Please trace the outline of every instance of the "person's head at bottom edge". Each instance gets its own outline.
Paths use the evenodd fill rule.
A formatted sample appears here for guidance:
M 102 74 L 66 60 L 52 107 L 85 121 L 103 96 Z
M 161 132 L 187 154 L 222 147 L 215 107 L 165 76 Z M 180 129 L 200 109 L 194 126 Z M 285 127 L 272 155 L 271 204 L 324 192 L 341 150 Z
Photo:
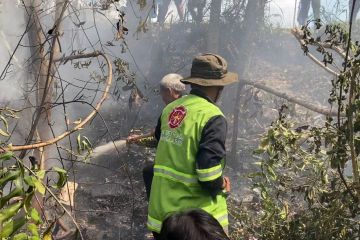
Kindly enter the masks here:
M 229 238 L 220 224 L 214 217 L 205 211 L 200 209 L 191 209 L 183 212 L 175 213 L 170 216 L 163 221 L 162 227 L 159 238 L 161 240 L 230 240 Z

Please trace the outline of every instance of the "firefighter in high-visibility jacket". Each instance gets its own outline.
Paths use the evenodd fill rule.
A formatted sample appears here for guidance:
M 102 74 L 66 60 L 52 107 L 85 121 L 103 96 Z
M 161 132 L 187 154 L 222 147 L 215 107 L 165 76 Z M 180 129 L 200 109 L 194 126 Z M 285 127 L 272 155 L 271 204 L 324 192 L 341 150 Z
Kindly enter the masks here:
M 227 127 L 226 119 L 221 111 L 214 103 L 219 99 L 224 86 L 239 81 L 236 73 L 227 72 L 227 62 L 220 56 L 213 54 L 204 54 L 194 58 L 191 70 L 191 76 L 182 80 L 183 83 L 192 85 L 190 94 L 170 103 L 163 111 L 155 131 L 155 137 L 159 140 L 155 159 L 154 174 L 150 196 L 147 225 L 149 230 L 153 231 L 155 238 L 161 229 L 162 223 L 172 213 L 188 209 L 201 208 L 216 218 L 221 225 L 226 229 L 228 225 L 228 214 L 226 200 L 226 191 L 230 188 L 228 178 L 223 177 L 223 173 L 225 153 L 225 143 Z

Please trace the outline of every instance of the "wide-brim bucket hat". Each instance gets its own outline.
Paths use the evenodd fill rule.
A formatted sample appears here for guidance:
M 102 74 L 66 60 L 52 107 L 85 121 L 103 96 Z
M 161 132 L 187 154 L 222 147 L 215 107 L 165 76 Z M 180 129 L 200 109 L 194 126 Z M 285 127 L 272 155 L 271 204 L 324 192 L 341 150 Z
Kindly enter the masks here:
M 191 76 L 188 77 L 181 80 L 184 84 L 194 84 L 202 86 L 224 86 L 228 85 L 232 83 L 238 82 L 238 74 L 232 72 L 228 72 L 227 67 L 227 63 L 225 59 L 218 55 L 210 53 L 206 53 L 195 57 L 192 63 Z

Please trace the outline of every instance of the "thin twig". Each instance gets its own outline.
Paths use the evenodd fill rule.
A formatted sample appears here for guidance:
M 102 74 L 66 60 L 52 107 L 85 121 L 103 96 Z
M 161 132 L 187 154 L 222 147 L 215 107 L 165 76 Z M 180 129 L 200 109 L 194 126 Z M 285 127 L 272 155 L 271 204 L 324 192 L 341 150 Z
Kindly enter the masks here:
M 324 49 L 330 49 L 334 51 L 340 55 L 344 60 L 346 56 L 346 51 L 342 48 L 331 43 L 322 42 L 314 41 L 313 43 L 311 42 L 308 44 L 314 46 L 323 48 Z M 304 35 L 304 31 L 298 28 L 293 28 L 291 31 L 292 34 L 298 39 L 303 39 Z
M 341 171 L 340 165 L 338 165 L 337 170 L 339 174 L 340 178 L 342 181 L 349 194 L 350 194 L 354 201 L 355 202 L 357 203 L 358 201 L 358 199 L 353 193 L 349 187 L 344 177 L 342 172 Z
M 88 116 L 72 129 L 63 133 L 55 138 L 33 144 L 23 145 L 19 145 L 9 146 L 2 149 L 0 149 L 0 153 L 6 151 L 19 151 L 33 149 L 48 146 L 53 144 L 61 140 L 67 136 L 81 129 L 95 116 L 105 100 L 106 100 L 109 92 L 112 81 L 112 67 L 111 62 L 108 57 L 104 54 L 102 53 L 98 53 L 103 57 L 104 57 L 107 63 L 108 67 L 108 77 L 103 95 L 102 96 L 98 103 L 96 104 L 95 108 Z
M 21 36 L 17 44 L 10 57 L 1 74 L 0 75 L 0 80 L 5 78 L 6 73 L 9 66 L 10 66 L 12 59 L 13 59 L 16 52 L 21 43 L 23 38 L 26 34 L 28 32 L 30 23 L 31 21 L 31 17 L 29 17 L 29 19 L 25 28 L 25 30 Z
M 306 52 L 306 56 L 307 56 L 314 62 L 328 72 L 337 77 L 341 76 L 340 75 L 340 74 L 326 66 L 323 62 L 318 59 L 313 55 L 309 52 Z M 299 30 L 295 28 L 296 29 L 292 29 L 291 32 L 299 42 L 303 48 L 304 47 L 307 45 L 303 39 L 301 34 L 300 36 Z

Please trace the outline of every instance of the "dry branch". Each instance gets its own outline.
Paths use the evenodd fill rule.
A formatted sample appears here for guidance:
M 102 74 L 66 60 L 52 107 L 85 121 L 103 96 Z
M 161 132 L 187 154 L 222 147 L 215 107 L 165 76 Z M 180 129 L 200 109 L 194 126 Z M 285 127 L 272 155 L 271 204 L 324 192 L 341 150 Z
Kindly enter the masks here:
M 61 140 L 67 136 L 81 129 L 96 115 L 103 103 L 106 99 L 112 82 L 112 67 L 111 62 L 107 56 L 103 53 L 97 51 L 92 53 L 88 54 L 69 56 L 54 60 L 57 61 L 69 59 L 69 60 L 73 59 L 86 58 L 100 56 L 104 57 L 107 63 L 108 67 L 108 75 L 106 84 L 105 89 L 101 98 L 97 104 L 92 112 L 82 121 L 72 129 L 67 131 L 60 135 L 55 138 L 33 144 L 25 145 L 20 145 L 10 146 L 0 149 L 0 153 L 8 151 L 17 151 L 34 149 L 51 145 Z
M 264 85 L 263 83 L 248 81 L 250 80 L 243 80 L 243 79 L 240 81 L 247 85 L 250 85 L 254 87 L 277 96 L 284 99 L 297 104 L 305 108 L 318 113 L 328 116 L 337 116 L 337 111 L 332 111 L 327 109 L 323 107 L 320 107 L 303 100 L 280 91 L 276 90 Z
M 337 53 L 343 58 L 345 59 L 346 57 L 346 51 L 342 48 L 331 43 L 327 43 L 317 42 L 313 44 L 309 43 L 312 45 L 316 46 L 320 46 L 323 48 L 331 49 L 335 51 Z M 293 28 L 291 31 L 294 36 L 298 39 L 302 39 L 304 35 L 304 33 L 301 29 L 297 28 Z
M 340 74 L 326 66 L 323 62 L 318 59 L 313 55 L 309 52 L 306 52 L 306 55 L 314 62 L 320 66 L 325 70 L 333 75 L 337 77 L 339 77 Z M 302 47 L 302 48 L 306 47 L 306 44 L 304 40 L 303 41 L 303 36 L 302 31 L 296 28 L 295 28 L 290 31 L 299 42 Z M 325 45 L 320 45 L 323 47 L 330 48 L 334 50 L 340 54 L 342 56 L 340 49 L 336 48 L 338 50 L 336 50 L 330 45 Z M 338 52 L 339 50 L 340 52 Z
M 317 43 L 324 48 L 328 48 L 333 50 L 337 53 L 343 58 L 345 59 L 346 57 L 346 53 L 342 48 L 335 46 L 330 43 Z
M 87 58 L 96 57 L 100 55 L 102 55 L 100 51 L 95 51 L 95 52 L 83 54 L 67 56 L 63 56 L 63 57 L 52 60 L 55 62 L 59 62 L 66 63 L 68 61 L 84 58 Z

